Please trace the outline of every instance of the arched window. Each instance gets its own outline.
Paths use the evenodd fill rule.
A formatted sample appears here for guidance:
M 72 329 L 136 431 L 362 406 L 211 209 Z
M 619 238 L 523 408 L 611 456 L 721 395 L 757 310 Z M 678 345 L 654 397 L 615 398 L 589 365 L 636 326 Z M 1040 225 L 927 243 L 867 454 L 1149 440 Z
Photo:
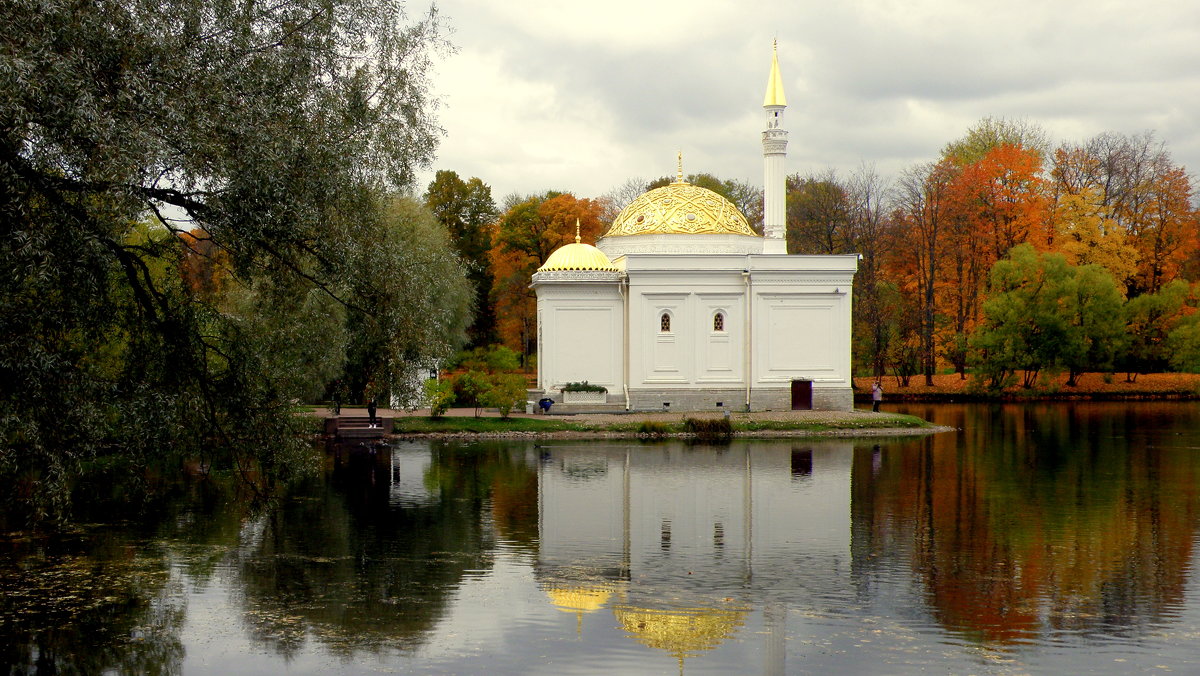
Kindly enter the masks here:
M 725 318 L 723 312 L 718 312 L 714 314 L 713 323 L 713 332 L 724 332 L 725 328 Z
M 671 330 L 671 322 L 669 313 L 663 312 L 660 317 L 660 333 L 669 333 Z

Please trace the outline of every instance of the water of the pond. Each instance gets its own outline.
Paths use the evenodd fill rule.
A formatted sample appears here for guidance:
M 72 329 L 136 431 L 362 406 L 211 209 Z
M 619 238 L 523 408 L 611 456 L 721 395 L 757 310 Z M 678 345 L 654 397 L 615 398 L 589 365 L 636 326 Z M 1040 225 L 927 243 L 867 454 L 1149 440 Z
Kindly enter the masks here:
M 929 437 L 734 442 L 726 446 L 626 442 L 404 443 L 373 453 L 350 451 L 330 456 L 325 477 L 295 488 L 275 508 L 254 512 L 219 486 L 195 483 L 146 497 L 137 517 L 120 524 L 96 523 L 55 541 L 8 537 L 0 557 L 0 662 L 3 673 L 85 673 L 290 674 L 343 673 L 498 674 L 1113 673 L 1200 673 L 1200 583 L 1193 564 L 1200 538 L 1200 403 L 1097 403 L 1040 405 L 929 405 L 906 410 L 961 430 Z

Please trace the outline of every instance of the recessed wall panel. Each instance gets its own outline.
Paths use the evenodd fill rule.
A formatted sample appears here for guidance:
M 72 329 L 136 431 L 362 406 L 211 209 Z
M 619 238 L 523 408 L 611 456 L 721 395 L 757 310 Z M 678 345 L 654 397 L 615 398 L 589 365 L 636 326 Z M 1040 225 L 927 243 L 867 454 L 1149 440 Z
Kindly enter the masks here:
M 619 325 L 611 307 L 577 307 L 573 308 L 559 308 L 554 312 L 555 332 L 558 339 L 558 360 L 555 379 L 558 384 L 588 380 L 592 384 L 610 385 L 614 383 L 618 365 L 615 361 L 618 336 L 614 333 Z
M 773 301 L 766 305 L 767 344 L 765 368 L 769 372 L 813 372 L 834 370 L 837 365 L 837 348 L 834 323 L 835 316 L 832 305 L 781 301 Z

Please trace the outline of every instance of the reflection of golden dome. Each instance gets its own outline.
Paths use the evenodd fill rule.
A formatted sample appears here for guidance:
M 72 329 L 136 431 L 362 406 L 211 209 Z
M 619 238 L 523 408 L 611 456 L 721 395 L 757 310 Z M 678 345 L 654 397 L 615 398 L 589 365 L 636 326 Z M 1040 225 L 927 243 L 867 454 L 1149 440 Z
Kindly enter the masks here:
M 592 589 L 576 587 L 550 589 L 546 592 L 553 604 L 564 612 L 591 612 L 602 608 L 611 596 L 611 591 L 604 589 Z
M 577 632 L 582 633 L 582 617 L 585 612 L 592 612 L 603 607 L 612 595 L 611 591 L 602 587 L 590 587 L 570 586 L 566 587 L 550 588 L 546 592 L 552 603 L 561 611 L 575 613 L 577 617 Z
M 648 647 L 661 649 L 681 659 L 714 648 L 743 624 L 745 609 L 737 608 L 724 609 L 704 608 L 677 610 L 673 611 L 621 606 L 614 608 L 614 613 L 624 630 Z
M 730 234 L 757 237 L 745 218 L 732 203 L 713 191 L 690 184 L 680 179 L 666 186 L 651 190 L 638 197 L 623 210 L 606 233 L 605 237 L 651 234 Z

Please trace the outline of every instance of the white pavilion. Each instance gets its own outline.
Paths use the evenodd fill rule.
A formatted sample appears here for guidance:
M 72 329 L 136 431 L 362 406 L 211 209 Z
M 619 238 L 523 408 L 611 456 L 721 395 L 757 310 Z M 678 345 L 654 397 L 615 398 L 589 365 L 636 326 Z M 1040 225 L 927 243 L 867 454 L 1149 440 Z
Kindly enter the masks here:
M 646 192 L 628 205 L 594 247 L 577 240 L 556 250 L 531 278 L 537 297 L 538 381 L 529 398 L 608 408 L 680 411 L 814 409 L 839 410 L 852 408 L 851 371 L 851 291 L 858 255 L 812 256 L 785 253 L 785 166 L 787 133 L 782 124 L 786 103 L 777 55 L 773 56 L 763 108 L 767 119 L 762 136 L 764 163 L 764 236 L 758 236 L 735 206 L 716 193 L 684 182 L 681 165 L 675 183 Z M 607 392 L 562 392 L 564 385 L 583 382 L 607 388 Z

